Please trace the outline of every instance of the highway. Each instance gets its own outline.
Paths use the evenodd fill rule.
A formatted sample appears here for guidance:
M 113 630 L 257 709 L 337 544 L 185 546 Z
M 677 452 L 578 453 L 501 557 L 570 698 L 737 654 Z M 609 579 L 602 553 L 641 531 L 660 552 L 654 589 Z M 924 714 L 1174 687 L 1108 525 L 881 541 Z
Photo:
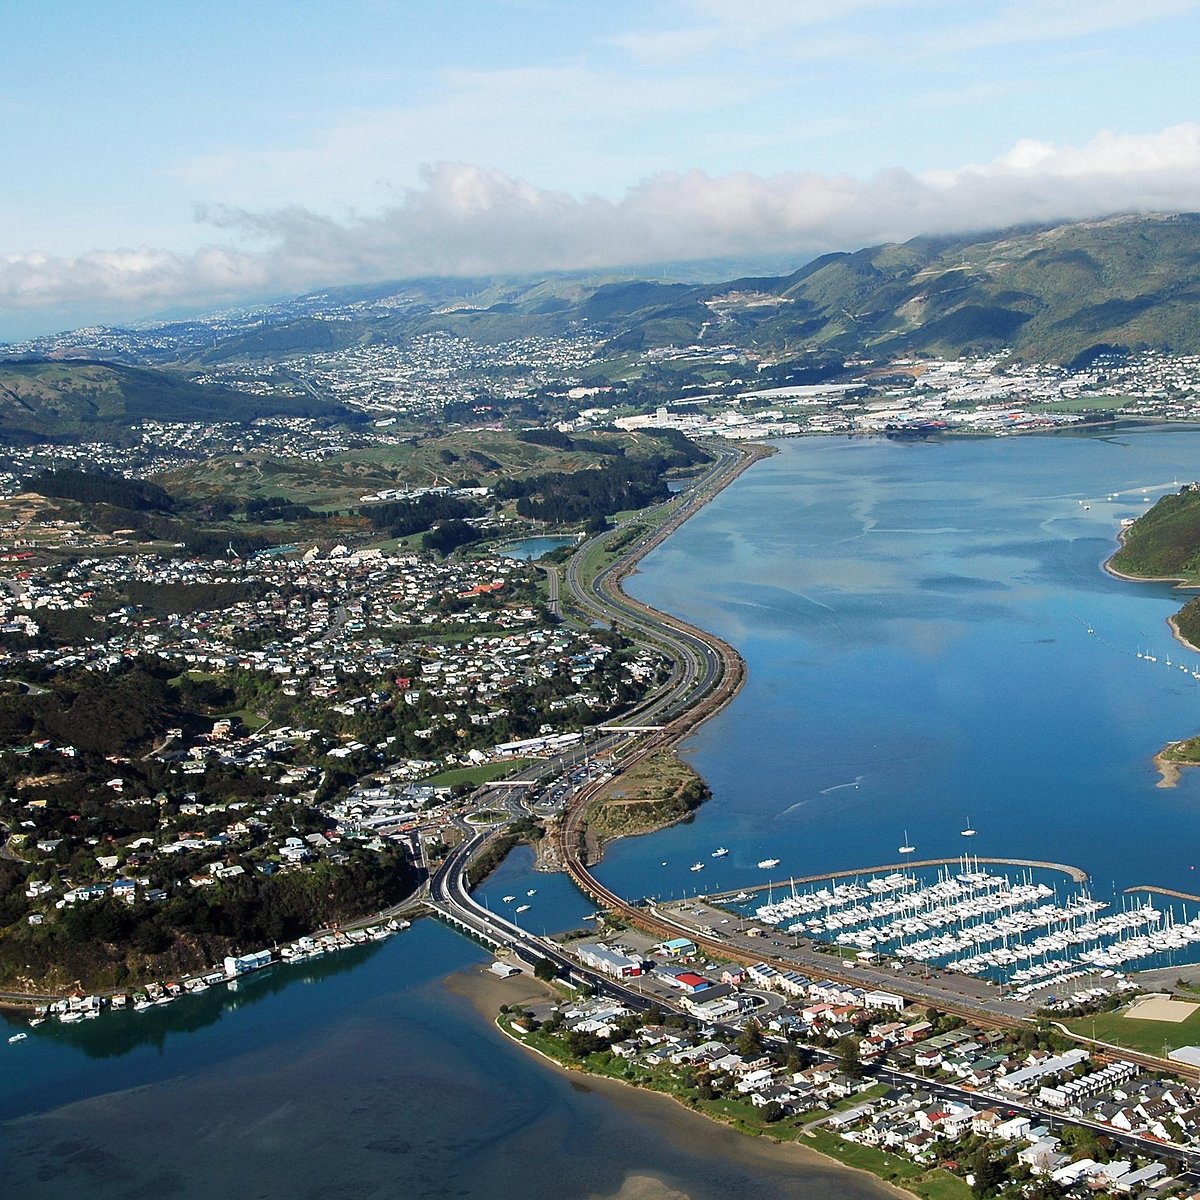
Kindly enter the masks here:
M 662 525 L 647 534 L 585 585 L 581 568 L 586 548 L 620 532 L 611 530 L 579 548 L 568 564 L 564 582 L 572 605 L 587 618 L 617 624 L 632 636 L 660 648 L 672 663 L 671 674 L 661 691 L 626 717 L 626 725 L 661 725 L 657 731 L 640 736 L 629 754 L 608 763 L 616 774 L 665 745 L 671 745 L 726 704 L 740 689 L 745 667 L 735 650 L 716 638 L 627 597 L 619 585 L 644 555 L 755 459 L 741 451 L 726 451 L 697 487 Z M 554 943 L 531 934 L 474 900 L 466 879 L 470 863 L 496 831 L 464 829 L 464 837 L 431 876 L 429 907 L 453 925 L 495 949 L 508 951 L 532 968 L 541 958 L 554 962 L 562 973 L 641 1012 L 658 1001 L 579 964 Z M 916 979 L 874 969 L 846 970 L 841 961 L 774 941 L 725 934 L 710 936 L 688 924 L 685 932 L 709 955 L 745 964 L 764 960 L 780 970 L 793 970 L 854 985 L 878 987 L 987 1025 L 1028 1029 L 1028 1016 L 996 997 L 964 997 L 950 982 Z M 899 1087 L 923 1089 L 940 1098 L 1027 1115 L 1053 1130 L 1069 1125 L 1089 1127 L 1123 1148 L 1153 1159 L 1178 1159 L 1186 1182 L 1200 1185 L 1200 1151 L 1122 1133 L 1107 1126 L 1036 1107 L 1019 1098 L 976 1091 L 886 1065 L 868 1066 L 866 1074 Z M 634 904 L 610 890 L 592 875 L 580 855 L 587 806 L 608 780 L 601 777 L 574 790 L 554 831 L 560 857 L 574 883 L 602 908 L 647 931 L 670 938 L 685 929 L 675 918 Z M 564 774 L 580 762 L 579 750 L 533 767 L 513 778 L 532 782 Z M 607 733 L 588 746 L 593 758 L 615 749 L 627 734 Z M 1152 1055 L 1124 1052 L 1119 1057 L 1159 1071 L 1175 1067 Z M 805 1047 L 815 1058 L 833 1058 L 828 1051 Z M 720 1031 L 736 1037 L 737 1026 L 719 1025 Z
M 744 677 L 744 664 L 734 649 L 719 639 L 624 595 L 619 585 L 640 559 L 757 458 L 741 448 L 721 450 L 706 476 L 676 502 L 671 514 L 585 583 L 582 567 L 590 548 L 620 534 L 623 525 L 582 544 L 567 565 L 564 582 L 571 601 L 586 618 L 617 624 L 632 636 L 660 647 L 673 663 L 672 674 L 658 693 L 624 718 L 628 725 L 658 725 L 657 729 L 622 747 L 621 755 L 610 754 L 606 765 L 616 774 L 666 746 L 671 746 L 734 697 Z M 670 937 L 685 932 L 708 953 L 746 965 L 762 960 L 776 967 L 854 985 L 882 987 L 966 1018 L 1016 1028 L 1025 1023 L 1025 1011 L 994 997 L 964 995 L 951 981 L 899 977 L 880 970 L 848 970 L 841 960 L 812 952 L 799 956 L 771 940 L 709 935 L 616 894 L 589 872 L 582 853 L 587 809 L 609 778 L 595 778 L 570 791 L 561 818 L 552 825 L 551 834 L 559 860 L 576 885 L 600 907 L 657 936 Z M 433 894 L 439 910 L 492 943 L 511 941 L 521 931 L 504 919 L 488 913 L 474 901 L 465 885 L 466 865 L 486 845 L 488 836 L 463 823 L 464 842 L 451 853 L 434 879 L 443 889 Z M 535 782 L 564 774 L 580 761 L 580 749 L 529 768 L 508 780 Z M 521 810 L 508 788 L 482 793 L 481 803 L 517 813 Z M 593 760 L 616 749 L 627 735 L 606 732 L 587 747 Z M 544 942 L 535 940 L 540 957 L 555 957 Z
M 427 905 L 452 926 L 499 951 L 507 951 L 532 968 L 542 959 L 548 959 L 558 967 L 561 974 L 587 984 L 600 993 L 613 996 L 639 1012 L 649 1008 L 652 1002 L 649 998 L 581 965 L 564 953 L 557 944 L 530 933 L 479 903 L 471 894 L 467 880 L 467 873 L 471 859 L 486 843 L 491 834 L 480 830 L 452 849 L 430 878 L 430 893 Z
M 480 831 L 450 852 L 430 881 L 430 906 L 451 924 L 499 950 L 505 950 L 533 969 L 541 958 L 554 962 L 562 974 L 591 986 L 598 993 L 616 999 L 634 1011 L 645 1011 L 658 1001 L 575 962 L 554 943 L 534 936 L 473 900 L 465 880 L 470 860 L 489 835 Z M 1126 1133 L 1087 1119 L 1064 1115 L 1034 1105 L 1020 1097 L 972 1089 L 886 1064 L 865 1065 L 866 1076 L 902 1089 L 926 1091 L 936 1098 L 966 1104 L 977 1110 L 995 1106 L 1008 1115 L 1024 1115 L 1055 1132 L 1068 1126 L 1085 1127 L 1138 1155 L 1157 1160 L 1165 1157 L 1177 1159 L 1184 1170 L 1180 1177 L 1192 1185 L 1200 1184 L 1200 1151 Z M 804 1044 L 801 1049 L 817 1060 L 836 1061 L 837 1053 Z M 740 1027 L 722 1022 L 714 1027 L 718 1033 L 732 1039 L 739 1035 Z M 787 1052 L 793 1047 L 784 1039 L 768 1035 L 765 1041 L 775 1049 Z

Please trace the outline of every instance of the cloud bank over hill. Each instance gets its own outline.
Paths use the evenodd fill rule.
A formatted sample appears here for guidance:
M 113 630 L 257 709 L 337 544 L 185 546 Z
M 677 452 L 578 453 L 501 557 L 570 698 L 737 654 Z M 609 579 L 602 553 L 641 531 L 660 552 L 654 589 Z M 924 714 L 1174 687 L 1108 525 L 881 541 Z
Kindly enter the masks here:
M 716 176 L 698 170 L 652 175 L 615 200 L 544 189 L 496 170 L 454 162 L 425 167 L 420 182 L 380 212 L 336 218 L 300 207 L 260 211 L 208 206 L 197 217 L 214 232 L 213 243 L 186 255 L 159 248 L 99 249 L 72 257 L 25 253 L 0 256 L 0 308 L 11 311 L 85 304 L 110 312 L 220 303 L 339 284 L 434 274 L 466 275 L 636 266 L 650 263 L 770 255 L 804 260 L 817 253 L 909 238 L 921 233 L 952 233 L 1131 212 L 1200 210 L 1200 122 L 1146 134 L 1103 133 L 1078 146 L 1022 141 L 991 162 L 926 173 L 892 169 L 865 178 L 800 171 L 764 176 L 744 171 Z

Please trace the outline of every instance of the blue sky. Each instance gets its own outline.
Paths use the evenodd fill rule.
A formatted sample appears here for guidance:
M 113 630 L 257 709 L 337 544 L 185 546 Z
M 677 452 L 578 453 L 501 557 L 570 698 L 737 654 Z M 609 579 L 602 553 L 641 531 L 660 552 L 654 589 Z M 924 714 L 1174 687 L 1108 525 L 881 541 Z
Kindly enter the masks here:
M 58 0 L 6 0 L 0 15 L 6 69 L 0 74 L 0 146 L 11 176 L 0 194 L 0 339 L 80 321 L 125 319 L 344 282 L 424 273 L 618 266 L 690 258 L 770 256 L 784 262 L 895 237 L 1121 211 L 1200 209 L 1200 0 L 611 0 L 603 5 L 532 0 L 241 0 L 75 3 Z

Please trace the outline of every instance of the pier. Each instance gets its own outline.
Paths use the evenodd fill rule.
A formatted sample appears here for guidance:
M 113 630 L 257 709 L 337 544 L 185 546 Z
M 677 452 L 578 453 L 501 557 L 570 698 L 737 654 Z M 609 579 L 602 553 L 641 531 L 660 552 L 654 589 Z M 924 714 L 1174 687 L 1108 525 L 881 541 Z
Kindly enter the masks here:
M 1139 885 L 1123 889 L 1123 894 L 1148 893 L 1185 901 L 1200 905 L 1200 896 L 1176 890 L 1150 885 Z

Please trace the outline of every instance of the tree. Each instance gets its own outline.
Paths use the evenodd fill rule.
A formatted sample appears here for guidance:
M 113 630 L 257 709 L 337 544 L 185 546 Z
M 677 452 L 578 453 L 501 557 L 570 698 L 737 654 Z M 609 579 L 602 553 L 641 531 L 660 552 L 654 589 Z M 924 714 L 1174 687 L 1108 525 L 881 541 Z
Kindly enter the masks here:
M 986 1147 L 981 1147 L 971 1159 L 971 1168 L 974 1179 L 972 1190 L 974 1196 L 981 1198 L 994 1194 L 1005 1180 L 1005 1170 L 1002 1162 L 990 1158 Z
M 860 1054 L 860 1048 L 858 1039 L 848 1034 L 837 1042 L 835 1048 L 842 1071 L 852 1079 L 862 1078 L 863 1072 Z
M 785 1114 L 785 1110 L 780 1102 L 771 1099 L 763 1108 L 762 1113 L 764 1121 L 768 1123 L 775 1123 L 782 1119 Z
M 541 981 L 548 982 L 556 977 L 557 973 L 557 966 L 553 961 L 547 958 L 540 958 L 534 966 L 534 976 Z
M 739 1037 L 736 1047 L 738 1054 L 745 1059 L 755 1059 L 761 1056 L 764 1048 L 761 1031 L 758 1025 L 751 1020 L 745 1027 Z
M 582 1058 L 608 1048 L 608 1041 L 595 1034 L 572 1029 L 566 1036 L 566 1047 L 573 1058 Z

